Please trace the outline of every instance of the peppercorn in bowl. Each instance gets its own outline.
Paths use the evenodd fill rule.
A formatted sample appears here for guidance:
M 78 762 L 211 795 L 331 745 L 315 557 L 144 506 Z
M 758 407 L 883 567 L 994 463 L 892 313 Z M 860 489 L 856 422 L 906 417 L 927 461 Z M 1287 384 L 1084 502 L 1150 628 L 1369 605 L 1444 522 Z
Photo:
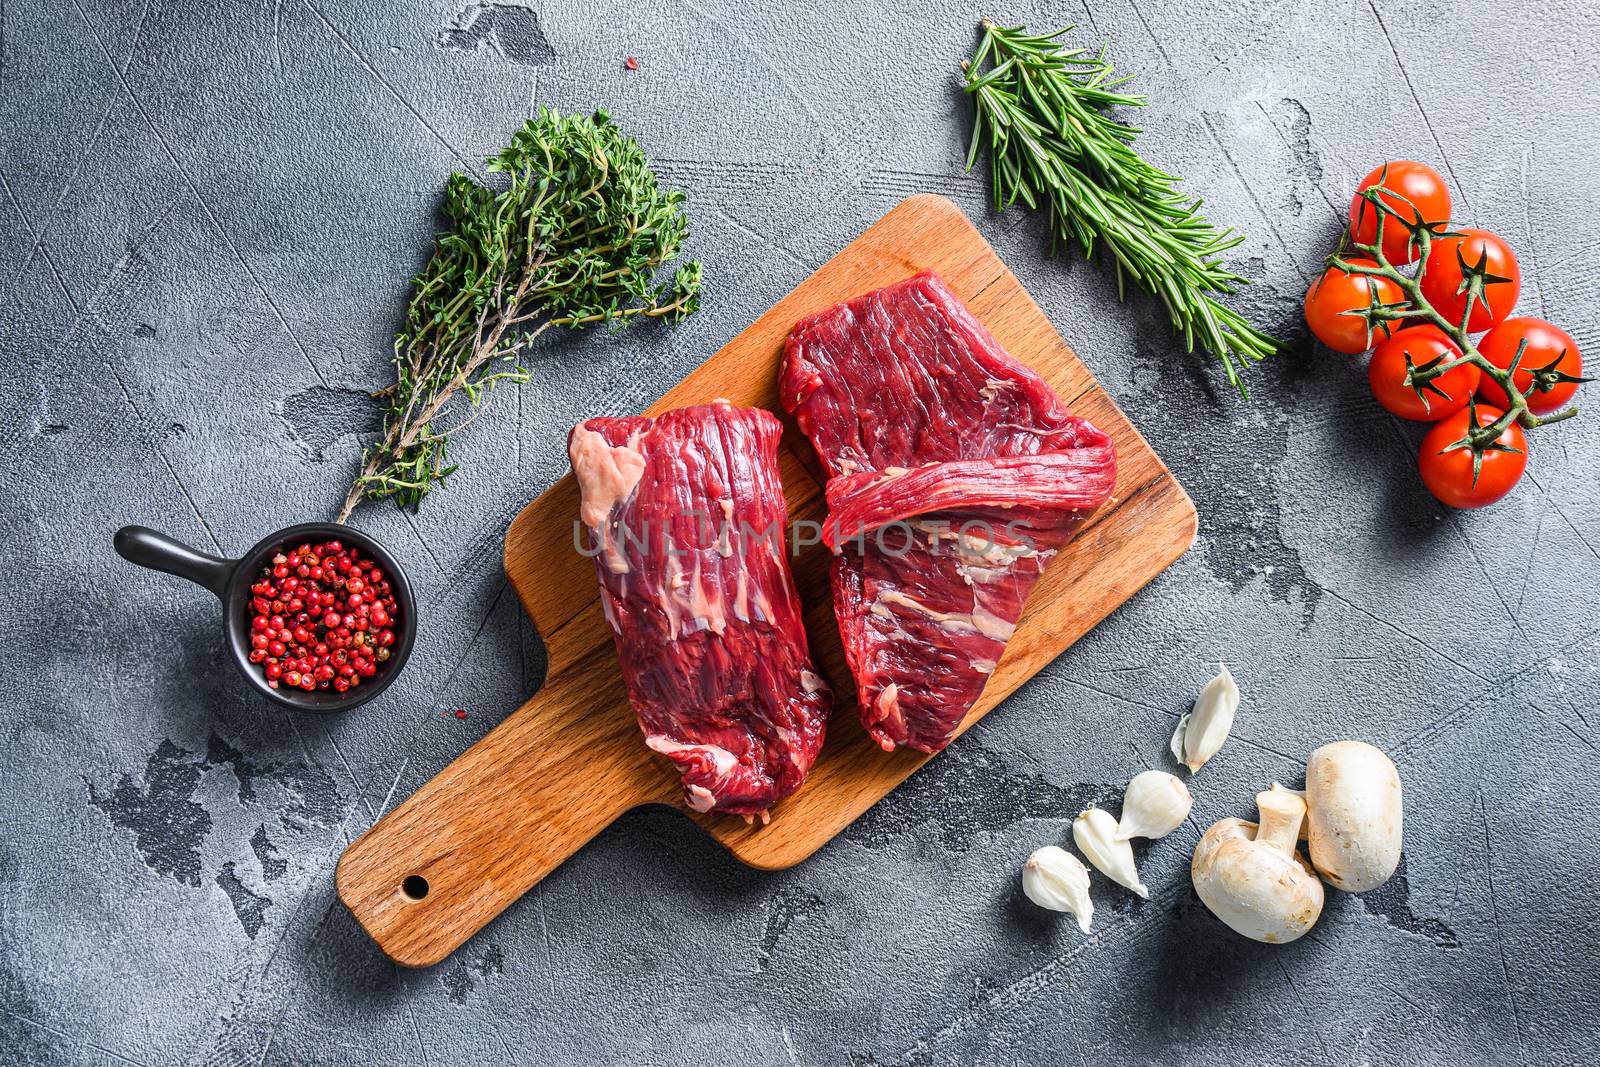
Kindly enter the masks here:
M 258 690 L 275 702 L 302 710 L 329 712 L 352 708 L 378 696 L 400 674 L 416 637 L 416 603 L 410 584 L 397 560 L 375 540 L 345 525 L 309 522 L 270 534 L 237 561 L 208 556 L 145 527 L 127 527 L 116 533 L 116 550 L 134 563 L 190 579 L 210 589 L 222 601 L 226 642 L 237 667 Z

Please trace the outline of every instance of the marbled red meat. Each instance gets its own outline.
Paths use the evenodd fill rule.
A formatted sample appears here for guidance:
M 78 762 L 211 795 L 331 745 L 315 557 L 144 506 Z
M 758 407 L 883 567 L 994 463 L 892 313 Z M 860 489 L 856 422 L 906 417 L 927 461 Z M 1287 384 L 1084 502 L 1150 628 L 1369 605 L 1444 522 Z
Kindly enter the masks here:
M 785 556 L 787 508 L 777 470 L 778 420 L 766 411 L 735 408 L 726 402 L 669 411 L 656 418 L 595 418 L 573 429 L 568 452 L 583 496 L 580 514 L 595 561 L 604 614 L 611 627 L 628 691 L 649 747 L 675 761 L 682 773 L 686 803 L 696 811 L 764 816 L 771 805 L 799 789 L 822 744 L 833 698 L 811 662 L 798 599 Z
M 834 605 L 848 661 L 856 678 L 862 723 L 886 750 L 903 744 L 930 753 L 946 747 L 999 661 L 1031 589 L 1047 563 L 1092 511 L 1109 499 L 1115 480 L 1115 451 L 1107 434 L 1067 412 L 1048 384 L 1005 352 L 936 274 L 924 273 L 799 321 L 788 338 L 781 385 L 783 402 L 811 440 L 825 468 L 830 515 L 823 536 L 836 553 L 833 568 Z

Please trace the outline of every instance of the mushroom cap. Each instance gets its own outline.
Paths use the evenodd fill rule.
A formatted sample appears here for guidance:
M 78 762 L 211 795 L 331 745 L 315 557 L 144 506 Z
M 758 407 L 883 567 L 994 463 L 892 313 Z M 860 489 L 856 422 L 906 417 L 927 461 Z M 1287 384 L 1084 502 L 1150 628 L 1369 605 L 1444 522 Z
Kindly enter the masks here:
M 1313 866 L 1331 884 L 1344 891 L 1358 893 L 1374 889 L 1386 882 L 1397 868 L 1403 845 L 1403 796 L 1397 768 L 1385 753 L 1369 744 L 1357 741 L 1339 741 L 1317 748 L 1308 759 L 1306 785 L 1308 848 Z
M 1324 902 L 1323 886 L 1307 863 L 1297 854 L 1254 839 L 1258 824 L 1235 818 L 1225 818 L 1210 826 L 1197 846 L 1190 866 L 1194 888 L 1204 904 L 1219 919 L 1241 935 L 1266 943 L 1286 943 L 1298 939 L 1318 920 Z

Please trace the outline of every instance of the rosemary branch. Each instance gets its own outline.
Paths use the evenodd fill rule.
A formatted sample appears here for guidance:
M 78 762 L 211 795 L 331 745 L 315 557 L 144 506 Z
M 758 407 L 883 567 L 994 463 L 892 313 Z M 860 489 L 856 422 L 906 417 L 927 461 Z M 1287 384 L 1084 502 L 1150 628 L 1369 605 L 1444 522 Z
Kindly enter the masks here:
M 382 438 L 364 451 L 362 466 L 336 519 L 344 523 L 360 500 L 390 497 L 413 509 L 457 468 L 445 458 L 449 435 L 477 418 L 484 398 L 501 383 L 526 383 L 530 373 L 519 362 L 534 341 L 550 327 L 582 328 L 604 322 L 619 330 L 638 317 L 680 319 L 698 309 L 701 267 L 694 259 L 677 264 L 669 281 L 657 281 L 658 270 L 677 258 L 690 229 L 681 191 L 663 191 L 644 151 L 603 112 L 565 117 L 543 107 L 486 166 L 507 178 L 499 192 L 456 172 L 447 183 L 443 211 L 450 228 L 438 237 L 430 263 L 415 279 L 404 325 L 395 340 L 396 382 L 373 395 L 386 405 Z M 465 394 L 471 409 L 454 427 L 435 427 L 458 394 Z
M 1249 281 L 1226 268 L 1218 257 L 1241 242 L 1244 235 L 1214 226 L 1199 214 L 1203 201 L 1180 194 L 1175 177 L 1147 162 L 1133 147 L 1140 130 L 1108 116 L 1110 107 L 1144 107 L 1145 97 L 1116 90 L 1132 76 L 1118 76 L 1104 53 L 1062 48 L 1057 40 L 1074 27 L 1043 35 L 1029 34 L 1025 26 L 1001 27 L 986 19 L 975 56 L 963 64 L 966 90 L 977 107 L 966 169 L 971 171 L 983 147 L 989 151 L 995 211 L 1003 211 L 1016 202 L 1048 212 L 1053 250 L 1062 242 L 1076 242 L 1088 257 L 1099 247 L 1108 250 L 1116 271 L 1119 295 L 1125 299 L 1127 278 L 1161 300 L 1173 325 L 1191 352 L 1197 342 L 1221 362 L 1226 379 L 1245 397 L 1247 390 L 1239 371 L 1282 347 L 1219 299 Z

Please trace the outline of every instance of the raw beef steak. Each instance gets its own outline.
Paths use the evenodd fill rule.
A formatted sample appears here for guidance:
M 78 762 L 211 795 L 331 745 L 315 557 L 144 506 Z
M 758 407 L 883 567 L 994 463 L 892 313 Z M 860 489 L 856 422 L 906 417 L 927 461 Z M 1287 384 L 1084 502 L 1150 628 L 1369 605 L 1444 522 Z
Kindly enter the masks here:
M 863 725 L 886 750 L 903 744 L 930 753 L 945 747 L 988 680 L 1045 565 L 1090 513 L 1110 497 L 1115 478 L 1115 453 L 1108 435 L 1067 412 L 1047 383 L 1008 355 L 935 274 L 925 273 L 803 319 L 788 337 L 781 387 L 783 403 L 809 436 L 829 476 L 825 540 L 836 553 L 833 569 L 835 608 L 848 660 L 856 678 Z
M 612 629 L 624 678 L 648 746 L 674 761 L 682 771 L 686 803 L 696 811 L 765 816 L 771 805 L 799 789 L 822 744 L 833 697 L 812 667 L 797 594 L 784 556 L 787 509 L 776 466 L 781 424 L 767 411 L 740 409 L 721 401 L 648 418 L 595 418 L 575 427 L 569 438 L 569 457 L 582 494 L 581 512 L 600 583 L 602 609 Z

